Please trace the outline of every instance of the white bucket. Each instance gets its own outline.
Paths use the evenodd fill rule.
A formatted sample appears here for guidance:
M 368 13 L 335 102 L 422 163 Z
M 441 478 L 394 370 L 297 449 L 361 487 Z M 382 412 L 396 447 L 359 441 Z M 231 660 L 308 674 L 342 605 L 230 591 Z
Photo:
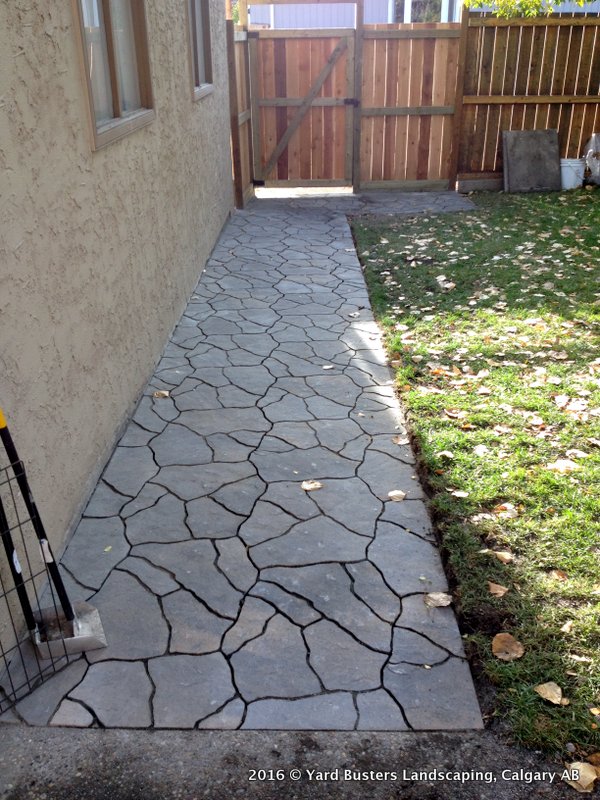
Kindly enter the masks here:
M 579 188 L 583 185 L 585 166 L 585 159 L 560 159 L 561 177 L 561 182 L 562 190 L 569 190 Z

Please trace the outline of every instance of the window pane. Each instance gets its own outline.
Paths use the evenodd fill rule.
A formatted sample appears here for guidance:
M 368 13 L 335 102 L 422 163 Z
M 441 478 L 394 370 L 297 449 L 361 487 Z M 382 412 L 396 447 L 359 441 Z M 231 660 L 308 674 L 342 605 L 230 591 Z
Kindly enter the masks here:
M 131 112 L 141 108 L 141 104 L 133 23 L 131 7 L 131 0 L 111 0 L 111 10 L 113 30 L 117 62 L 117 72 L 123 113 Z
M 212 79 L 209 61 L 210 55 L 207 51 L 206 44 L 209 27 L 208 7 L 207 3 L 202 0 L 189 0 L 192 49 L 194 73 L 194 82 L 197 87 L 203 84 L 210 83 Z
M 113 102 L 109 71 L 106 38 L 101 3 L 97 0 L 82 0 L 82 5 L 89 75 L 92 91 L 96 123 L 100 124 L 113 118 Z

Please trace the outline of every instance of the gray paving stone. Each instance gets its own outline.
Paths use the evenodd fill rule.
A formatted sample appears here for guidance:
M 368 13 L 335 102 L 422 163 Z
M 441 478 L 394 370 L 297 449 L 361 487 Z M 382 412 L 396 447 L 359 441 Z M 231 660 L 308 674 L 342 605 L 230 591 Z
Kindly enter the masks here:
M 424 498 L 424 493 L 418 480 L 415 469 L 412 465 L 407 465 L 398 460 L 384 453 L 367 450 L 363 463 L 359 467 L 357 471 L 358 476 L 364 480 L 375 495 L 383 500 L 387 501 L 389 492 L 393 490 L 400 490 L 406 493 L 407 499 Z
M 276 396 L 282 397 L 270 402 L 270 398 L 267 394 L 265 403 L 261 403 L 261 408 L 263 413 L 268 420 L 273 423 L 285 421 L 286 422 L 314 420 L 314 416 L 308 409 L 304 399 L 288 394 L 282 395 L 279 390 Z
M 69 697 L 83 702 L 92 710 L 100 722 L 106 727 L 137 728 L 149 727 L 152 723 L 149 703 L 152 692 L 152 686 L 142 663 L 136 662 L 111 661 L 91 666 L 81 684 L 70 693 Z
M 369 692 L 359 693 L 356 699 L 359 715 L 357 730 L 376 731 L 405 731 L 409 729 L 398 705 L 386 691 L 382 689 Z
M 401 605 L 398 596 L 387 587 L 380 572 L 368 560 L 353 564 L 348 564 L 346 568 L 352 579 L 353 583 L 354 593 L 378 616 L 388 622 L 395 622 L 401 610 Z
M 264 631 L 266 624 L 275 614 L 275 609 L 258 598 L 252 597 L 246 597 L 238 618 L 234 625 L 228 630 L 224 637 L 222 649 L 225 654 L 229 655 L 237 650 L 248 641 L 261 635 Z
M 183 412 L 177 421 L 203 436 L 208 436 L 215 433 L 230 433 L 238 431 L 258 431 L 263 432 L 268 430 L 270 426 L 260 409 L 251 407 L 244 409 L 223 409 L 192 411 Z
M 291 593 L 305 598 L 326 617 L 338 623 L 355 636 L 358 640 L 383 653 L 389 653 L 391 646 L 391 626 L 378 618 L 362 601 L 353 594 L 351 580 L 340 564 L 325 564 L 292 568 L 281 567 L 266 569 L 260 573 L 262 580 L 276 583 Z
M 305 626 L 322 618 L 321 614 L 311 607 L 306 600 L 289 593 L 276 584 L 260 581 L 251 589 L 250 594 L 259 598 L 263 598 L 271 604 L 285 616 L 289 617 L 294 623 L 300 626 Z
M 30 725 L 43 726 L 47 725 L 54 714 L 65 695 L 80 683 L 88 668 L 86 661 L 81 657 L 44 681 L 35 691 L 16 704 L 16 709 L 21 718 Z
M 409 724 L 415 730 L 448 730 L 481 729 L 483 724 L 468 665 L 465 661 L 451 657 L 444 663 L 428 669 L 412 665 L 399 665 L 392 670 L 388 668 L 384 670 L 384 685 L 396 699 L 403 709 Z
M 146 446 L 157 435 L 155 431 L 151 430 L 147 430 L 134 422 L 130 421 L 125 432 L 119 442 L 119 446 L 128 447 Z
M 232 384 L 258 397 L 262 397 L 268 389 L 275 381 L 274 377 L 265 366 L 246 367 L 228 367 L 224 369 L 223 373 L 230 382 Z
M 120 563 L 119 569 L 134 575 L 152 592 L 158 596 L 163 596 L 177 590 L 180 586 L 171 578 L 167 572 L 156 567 L 143 559 L 134 557 L 129 557 Z
M 314 390 L 316 395 L 342 405 L 353 408 L 361 391 L 348 376 L 332 374 L 328 372 L 318 376 L 309 376 L 306 380 L 307 384 Z
M 164 494 L 155 505 L 138 512 L 126 520 L 126 532 L 127 538 L 132 545 L 151 542 L 172 542 L 185 540 L 190 538 L 190 532 L 185 523 L 185 506 L 182 501 L 170 494 Z
M 352 420 L 348 419 L 341 420 L 319 420 L 309 423 L 311 428 L 315 431 L 318 439 L 321 445 L 335 452 L 339 452 L 345 448 L 347 444 L 359 438 L 363 438 L 364 434 L 360 426 Z
M 351 477 L 355 474 L 358 463 L 341 457 L 324 448 L 319 447 L 302 450 L 292 450 L 281 453 L 267 451 L 261 446 L 250 456 L 251 462 L 255 465 L 259 475 L 264 481 L 269 482 L 284 480 L 297 480 L 301 482 L 306 479 L 344 478 Z M 268 436 L 263 441 L 268 441 Z
M 86 507 L 84 514 L 87 517 L 110 517 L 117 516 L 125 504 L 129 502 L 130 498 L 117 493 L 100 480 Z
M 307 663 L 307 650 L 299 628 L 278 614 L 269 621 L 264 634 L 258 638 L 252 640 L 231 656 L 231 664 L 234 672 L 236 685 L 243 699 L 249 701 L 264 697 L 281 697 L 292 698 L 315 694 L 321 690 L 319 681 Z
M 247 461 L 249 455 L 252 451 L 252 447 L 246 446 L 241 443 L 231 435 L 223 434 L 214 434 L 205 439 L 212 452 L 214 461 L 219 462 L 234 462 Z
M 363 560 L 366 556 L 367 538 L 351 532 L 337 523 L 327 518 L 316 518 L 305 522 L 299 522 L 287 533 L 277 538 L 268 540 L 251 548 L 250 552 L 252 560 L 260 568 L 278 565 L 285 566 L 297 566 L 322 562 Z
M 389 671 L 394 672 L 399 671 L 403 675 L 404 663 L 415 664 L 421 666 L 439 664 L 448 659 L 448 653 L 428 639 L 413 631 L 394 627 L 392 653 L 388 666 Z
M 133 448 L 117 447 L 103 475 L 103 480 L 119 492 L 134 498 L 146 482 L 158 473 L 158 467 L 154 461 L 152 451 L 147 447 L 137 447 Z
M 156 691 L 152 701 L 155 727 L 162 728 L 193 728 L 200 721 L 217 711 L 229 701 L 233 699 L 236 693 L 231 678 L 231 671 L 224 657 L 218 653 L 204 655 L 171 655 L 151 660 L 148 665 L 149 673 L 156 687 Z
M 77 576 L 78 581 L 88 587 L 99 588 L 112 570 L 129 553 L 129 545 L 125 539 L 123 523 L 117 516 L 105 519 L 82 519 L 62 558 L 62 562 L 72 574 Z
M 241 515 L 249 515 L 256 501 L 265 492 L 266 484 L 258 477 L 251 477 L 226 486 L 214 493 L 214 499 L 223 505 L 233 513 Z
M 413 630 L 421 634 L 449 652 L 460 657 L 464 657 L 463 643 L 453 610 L 449 607 L 431 608 L 427 607 L 424 602 L 424 595 L 413 595 L 403 599 L 401 616 L 397 623 L 399 627 Z
M 121 512 L 121 518 L 126 519 L 139 511 L 152 506 L 156 504 L 157 500 L 165 494 L 167 490 L 165 488 L 152 483 L 148 483 L 142 489 L 139 494 L 124 507 Z
M 256 471 L 252 465 L 246 462 L 237 463 L 217 462 L 195 466 L 177 466 L 163 467 L 153 481 L 163 486 L 179 498 L 187 501 L 211 494 L 222 487 L 255 475 Z
M 322 489 L 312 493 L 313 500 L 325 514 L 349 529 L 363 535 L 370 536 L 374 535 L 376 521 L 383 508 L 382 502 L 376 498 L 363 481 L 357 478 L 348 478 L 343 480 L 330 479 L 324 482 Z
M 282 440 L 292 447 L 300 449 L 306 449 L 319 446 L 319 442 L 314 432 L 307 422 L 280 422 L 274 424 L 271 430 L 263 442 L 263 446 L 267 446 L 266 440 L 274 437 Z
M 241 724 L 246 707 L 242 700 L 236 698 L 225 705 L 224 708 L 207 717 L 198 724 L 198 729 L 217 730 L 228 730 L 237 729 Z
M 350 693 L 336 692 L 313 697 L 291 700 L 260 700 L 249 704 L 246 718 L 241 729 L 259 730 L 353 730 L 356 723 L 357 713 Z
M 389 586 L 400 596 L 420 592 L 447 592 L 447 583 L 438 552 L 433 544 L 406 532 L 402 528 L 386 522 L 379 522 L 375 538 L 369 549 L 369 558 L 380 570 Z
M 258 572 L 248 557 L 248 548 L 237 536 L 227 539 L 216 540 L 215 545 L 219 554 L 217 561 L 217 566 L 231 583 L 240 591 L 246 592 L 255 584 Z
M 240 527 L 239 534 L 245 543 L 250 546 L 280 536 L 288 531 L 296 524 L 298 520 L 271 503 L 259 500 L 256 504 L 250 516 Z
M 411 500 L 407 499 L 401 503 L 393 502 L 386 502 L 384 512 L 381 518 L 382 521 L 390 522 L 400 526 L 406 530 L 428 539 L 434 540 L 434 536 L 431 519 L 427 510 L 425 503 L 421 500 Z
M 49 724 L 53 726 L 74 727 L 90 727 L 94 722 L 94 718 L 80 703 L 65 699 L 61 704 L 57 711 L 51 719 Z
M 114 571 L 108 578 L 102 588 L 92 599 L 92 605 L 98 609 L 107 641 L 107 647 L 87 652 L 86 657 L 92 663 L 114 659 L 133 660 L 152 657 L 163 654 L 167 649 L 169 632 L 156 597 L 133 576 L 124 572 Z
M 180 590 L 164 598 L 162 602 L 163 609 L 171 630 L 169 650 L 172 653 L 202 654 L 217 651 L 220 647 L 224 634 L 232 623 L 212 613 L 189 592 Z
M 210 497 L 203 497 L 196 500 L 190 501 L 186 504 L 187 510 L 187 524 L 195 538 L 227 538 L 234 535 L 246 517 L 232 513 Z
M 203 600 L 210 609 L 221 616 L 231 619 L 237 618 L 243 594 L 234 589 L 214 564 L 217 554 L 212 542 L 204 540 L 195 540 L 183 543 L 139 545 L 133 549 L 133 554 L 145 558 L 156 565 L 168 569 L 181 584 Z
M 155 456 L 156 461 L 160 467 L 171 465 L 187 465 L 208 464 L 212 459 L 212 451 L 205 442 L 204 438 L 181 425 L 174 423 L 167 426 L 165 430 L 152 441 L 150 446 Z
M 155 433 L 159 433 L 165 428 L 167 423 L 156 414 L 153 407 L 152 398 L 148 396 L 143 396 L 132 418 L 133 422 L 138 424 L 142 428 Z
M 327 620 L 323 620 L 310 625 L 304 633 L 309 650 L 309 662 L 327 690 L 363 691 L 381 687 L 381 670 L 387 658 L 386 654 L 378 653 L 362 645 L 337 625 Z

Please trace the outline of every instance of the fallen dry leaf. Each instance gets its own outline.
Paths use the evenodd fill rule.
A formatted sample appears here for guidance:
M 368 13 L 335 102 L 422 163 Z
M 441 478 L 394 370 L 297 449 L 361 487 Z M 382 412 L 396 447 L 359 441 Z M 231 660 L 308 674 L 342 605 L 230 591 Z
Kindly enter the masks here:
M 322 488 L 323 484 L 316 480 L 306 480 L 302 482 L 301 487 L 305 492 L 314 491 Z
M 510 503 L 506 502 L 497 505 L 493 510 L 493 511 L 499 518 L 504 519 L 510 519 L 518 517 L 518 511 L 514 505 Z
M 564 581 L 568 579 L 568 574 L 564 570 L 558 569 L 554 569 L 550 571 L 549 576 L 555 579 L 560 581 Z
M 589 709 L 591 714 L 594 716 L 600 716 L 600 708 L 594 707 L 592 707 Z
M 596 770 L 594 766 L 586 762 L 574 762 L 567 765 L 568 772 L 573 776 L 573 780 L 564 779 L 566 783 L 580 793 L 590 793 L 593 791 L 594 783 L 597 777 Z M 574 778 L 576 774 L 578 777 Z
M 534 691 L 542 698 L 556 705 L 561 705 L 563 698 L 562 690 L 560 686 L 554 682 L 546 682 L 548 683 L 541 684 L 534 687 Z
M 461 419 L 467 417 L 467 412 L 462 410 L 454 409 L 444 409 L 444 414 L 448 417 L 452 419 Z
M 560 631 L 566 634 L 568 634 L 571 632 L 574 622 L 573 620 L 568 620 L 560 629 Z
M 388 493 L 388 498 L 393 501 L 398 502 L 402 501 L 406 498 L 406 493 L 400 490 L 393 490 Z
M 483 457 L 487 455 L 490 451 L 489 450 L 485 445 L 481 444 L 473 448 L 473 453 L 479 457 Z
M 587 761 L 591 764 L 596 767 L 600 767 L 600 752 L 597 752 L 587 756 Z
M 334 368 L 334 365 L 329 365 L 323 365 L 322 368 L 324 370 L 330 370 Z
M 453 496 L 459 498 L 465 498 L 469 496 L 469 492 L 464 491 L 451 488 L 447 488 L 447 491 Z
M 436 457 L 443 458 L 450 460 L 454 459 L 454 455 L 451 451 L 445 450 L 444 451 L 440 451 L 436 453 Z
M 492 390 L 487 387 L 483 386 L 482 386 L 478 388 L 477 393 L 479 395 L 484 396 L 488 396 L 492 394 Z
M 508 588 L 498 584 L 488 581 L 488 585 L 489 591 L 491 595 L 499 598 L 503 597 L 509 590 Z
M 566 455 L 570 458 L 577 458 L 584 459 L 589 457 L 589 454 L 585 452 L 578 449 L 570 449 L 566 451 Z
M 525 652 L 523 645 L 509 633 L 499 633 L 492 639 L 492 651 L 497 659 L 509 662 L 521 658 Z
M 574 462 L 569 459 L 558 459 L 554 462 L 546 465 L 546 469 L 561 474 L 566 474 L 581 469 L 580 465 Z
M 397 445 L 408 445 L 410 440 L 406 437 L 405 437 L 398 435 L 393 437 L 392 438 L 392 442 Z
M 170 392 L 165 390 L 158 390 L 153 393 L 153 397 L 158 398 L 166 398 L 170 397 Z
M 508 551 L 497 551 L 485 548 L 479 551 L 480 553 L 485 554 L 489 554 L 494 556 L 500 561 L 505 564 L 510 563 L 515 560 L 515 555 Z
M 452 602 L 452 598 L 449 594 L 441 592 L 432 592 L 434 593 L 429 593 L 424 596 L 424 601 L 425 605 L 431 608 L 444 607 L 449 606 Z

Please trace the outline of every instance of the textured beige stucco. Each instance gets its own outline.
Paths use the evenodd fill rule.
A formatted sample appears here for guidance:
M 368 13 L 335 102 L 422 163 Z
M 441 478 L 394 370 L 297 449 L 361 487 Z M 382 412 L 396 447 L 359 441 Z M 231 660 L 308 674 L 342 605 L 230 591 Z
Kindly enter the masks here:
M 26 463 L 37 503 L 55 549 L 60 550 L 68 531 L 107 458 L 124 421 L 133 408 L 213 246 L 232 205 L 224 2 L 211 0 L 211 28 L 215 93 L 192 102 L 185 0 L 146 0 L 152 81 L 156 118 L 150 125 L 94 153 L 91 148 L 86 91 L 81 69 L 77 21 L 70 1 L 12 0 L 0 4 L 0 399 L 22 458 Z

